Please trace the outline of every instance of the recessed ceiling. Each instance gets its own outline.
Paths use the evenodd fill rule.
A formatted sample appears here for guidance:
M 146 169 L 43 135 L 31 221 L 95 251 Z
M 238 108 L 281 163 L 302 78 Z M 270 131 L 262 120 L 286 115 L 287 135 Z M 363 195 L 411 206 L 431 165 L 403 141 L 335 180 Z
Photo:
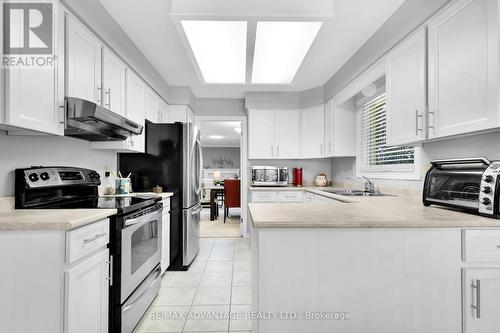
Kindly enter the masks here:
M 196 97 L 219 98 L 242 98 L 247 91 L 302 91 L 323 85 L 376 31 L 396 10 L 405 0 L 318 0 L 318 4 L 301 0 L 290 0 L 294 6 L 280 6 L 281 1 L 274 2 L 266 0 L 239 0 L 228 5 L 227 0 L 215 0 L 208 5 L 207 0 L 185 0 L 177 1 L 172 5 L 172 0 L 100 0 L 105 8 L 163 77 L 168 84 L 176 86 L 189 86 Z M 247 68 L 245 84 L 214 84 L 205 82 L 196 63 L 184 40 L 180 21 L 189 19 L 204 20 L 240 20 L 247 21 Z M 251 84 L 250 80 L 253 64 L 248 57 L 249 52 L 253 55 L 256 30 L 258 21 L 323 21 L 322 26 L 293 79 L 290 84 Z M 320 10 L 331 12 L 326 16 L 321 17 Z M 178 13 L 190 11 L 184 16 Z M 176 15 L 171 14 L 173 10 L 177 10 Z
M 201 142 L 202 146 L 209 147 L 240 147 L 240 142 L 241 135 L 236 129 L 241 129 L 241 122 L 233 121 L 202 121 L 197 125 L 199 125 L 201 134 Z

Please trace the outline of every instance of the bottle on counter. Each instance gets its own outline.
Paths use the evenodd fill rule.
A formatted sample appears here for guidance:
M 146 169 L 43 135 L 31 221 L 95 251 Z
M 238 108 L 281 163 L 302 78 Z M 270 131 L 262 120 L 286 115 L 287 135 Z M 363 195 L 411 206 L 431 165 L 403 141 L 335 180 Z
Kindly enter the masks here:
M 303 172 L 302 167 L 297 167 L 293 169 L 293 185 L 298 187 L 302 187 L 302 178 Z

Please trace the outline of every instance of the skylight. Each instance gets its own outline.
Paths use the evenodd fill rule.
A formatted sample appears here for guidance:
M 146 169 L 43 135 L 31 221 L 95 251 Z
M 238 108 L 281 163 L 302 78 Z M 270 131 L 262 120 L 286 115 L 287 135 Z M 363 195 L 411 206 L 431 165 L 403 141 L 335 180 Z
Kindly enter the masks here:
M 257 84 L 288 84 L 292 82 L 295 75 L 314 40 L 323 22 L 258 22 L 257 25 L 255 51 L 253 63 L 252 79 L 252 83 Z
M 205 82 L 208 83 L 245 83 L 246 69 L 246 57 L 247 25 L 247 21 L 211 21 L 189 20 L 182 20 L 181 23 Z

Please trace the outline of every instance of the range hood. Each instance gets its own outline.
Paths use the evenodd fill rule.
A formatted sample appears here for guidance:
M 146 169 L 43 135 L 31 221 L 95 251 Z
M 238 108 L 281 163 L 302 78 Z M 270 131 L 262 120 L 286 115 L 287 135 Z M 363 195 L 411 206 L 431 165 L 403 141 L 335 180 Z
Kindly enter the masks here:
M 79 98 L 71 97 L 65 97 L 66 109 L 66 119 L 65 136 L 73 137 L 89 141 L 122 141 L 132 135 L 140 135 L 144 127 L 130 120 L 90 101 Z

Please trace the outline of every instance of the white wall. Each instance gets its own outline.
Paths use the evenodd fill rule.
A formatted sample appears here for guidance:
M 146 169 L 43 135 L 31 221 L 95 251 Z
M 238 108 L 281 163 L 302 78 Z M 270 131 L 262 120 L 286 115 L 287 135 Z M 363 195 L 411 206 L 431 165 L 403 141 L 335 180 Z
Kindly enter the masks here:
M 230 160 L 235 164 L 231 167 L 231 166 L 224 165 L 224 168 L 233 168 L 236 169 L 240 168 L 240 147 L 202 147 L 203 161 L 203 165 L 209 168 L 219 168 L 219 166 L 213 163 L 213 159 L 216 159 L 222 157 Z
M 402 180 L 392 180 L 374 179 L 376 185 L 381 186 L 413 189 L 418 190 L 422 189 L 425 174 L 430 166 L 430 161 L 440 159 L 474 157 L 480 157 L 484 156 L 490 160 L 500 160 L 500 132 L 495 133 L 484 134 L 429 143 L 425 143 L 422 148 L 422 172 L 421 179 L 416 181 Z M 340 183 L 344 183 L 346 177 L 355 175 L 356 166 L 355 165 L 355 158 L 336 158 L 332 160 L 331 171 L 334 181 Z
M 315 159 L 293 160 L 249 160 L 249 166 L 284 166 L 289 168 L 290 182 L 292 181 L 293 177 L 292 169 L 296 167 L 303 167 L 303 182 L 308 183 L 313 182 L 316 176 L 321 173 L 325 173 L 330 181 L 331 179 L 331 174 L 332 166 L 331 159 L 328 159 Z
M 195 115 L 198 116 L 246 116 L 244 101 L 243 99 L 236 99 L 214 98 L 198 98 L 195 102 Z
M 100 150 L 92 150 L 89 146 L 89 142 L 67 137 L 43 136 L 9 136 L 0 131 L 0 196 L 14 196 L 14 170 L 17 168 L 24 168 L 32 166 L 71 166 L 89 168 L 98 171 L 104 179 L 104 169 L 107 165 L 111 170 L 116 170 L 116 154 L 114 151 Z

